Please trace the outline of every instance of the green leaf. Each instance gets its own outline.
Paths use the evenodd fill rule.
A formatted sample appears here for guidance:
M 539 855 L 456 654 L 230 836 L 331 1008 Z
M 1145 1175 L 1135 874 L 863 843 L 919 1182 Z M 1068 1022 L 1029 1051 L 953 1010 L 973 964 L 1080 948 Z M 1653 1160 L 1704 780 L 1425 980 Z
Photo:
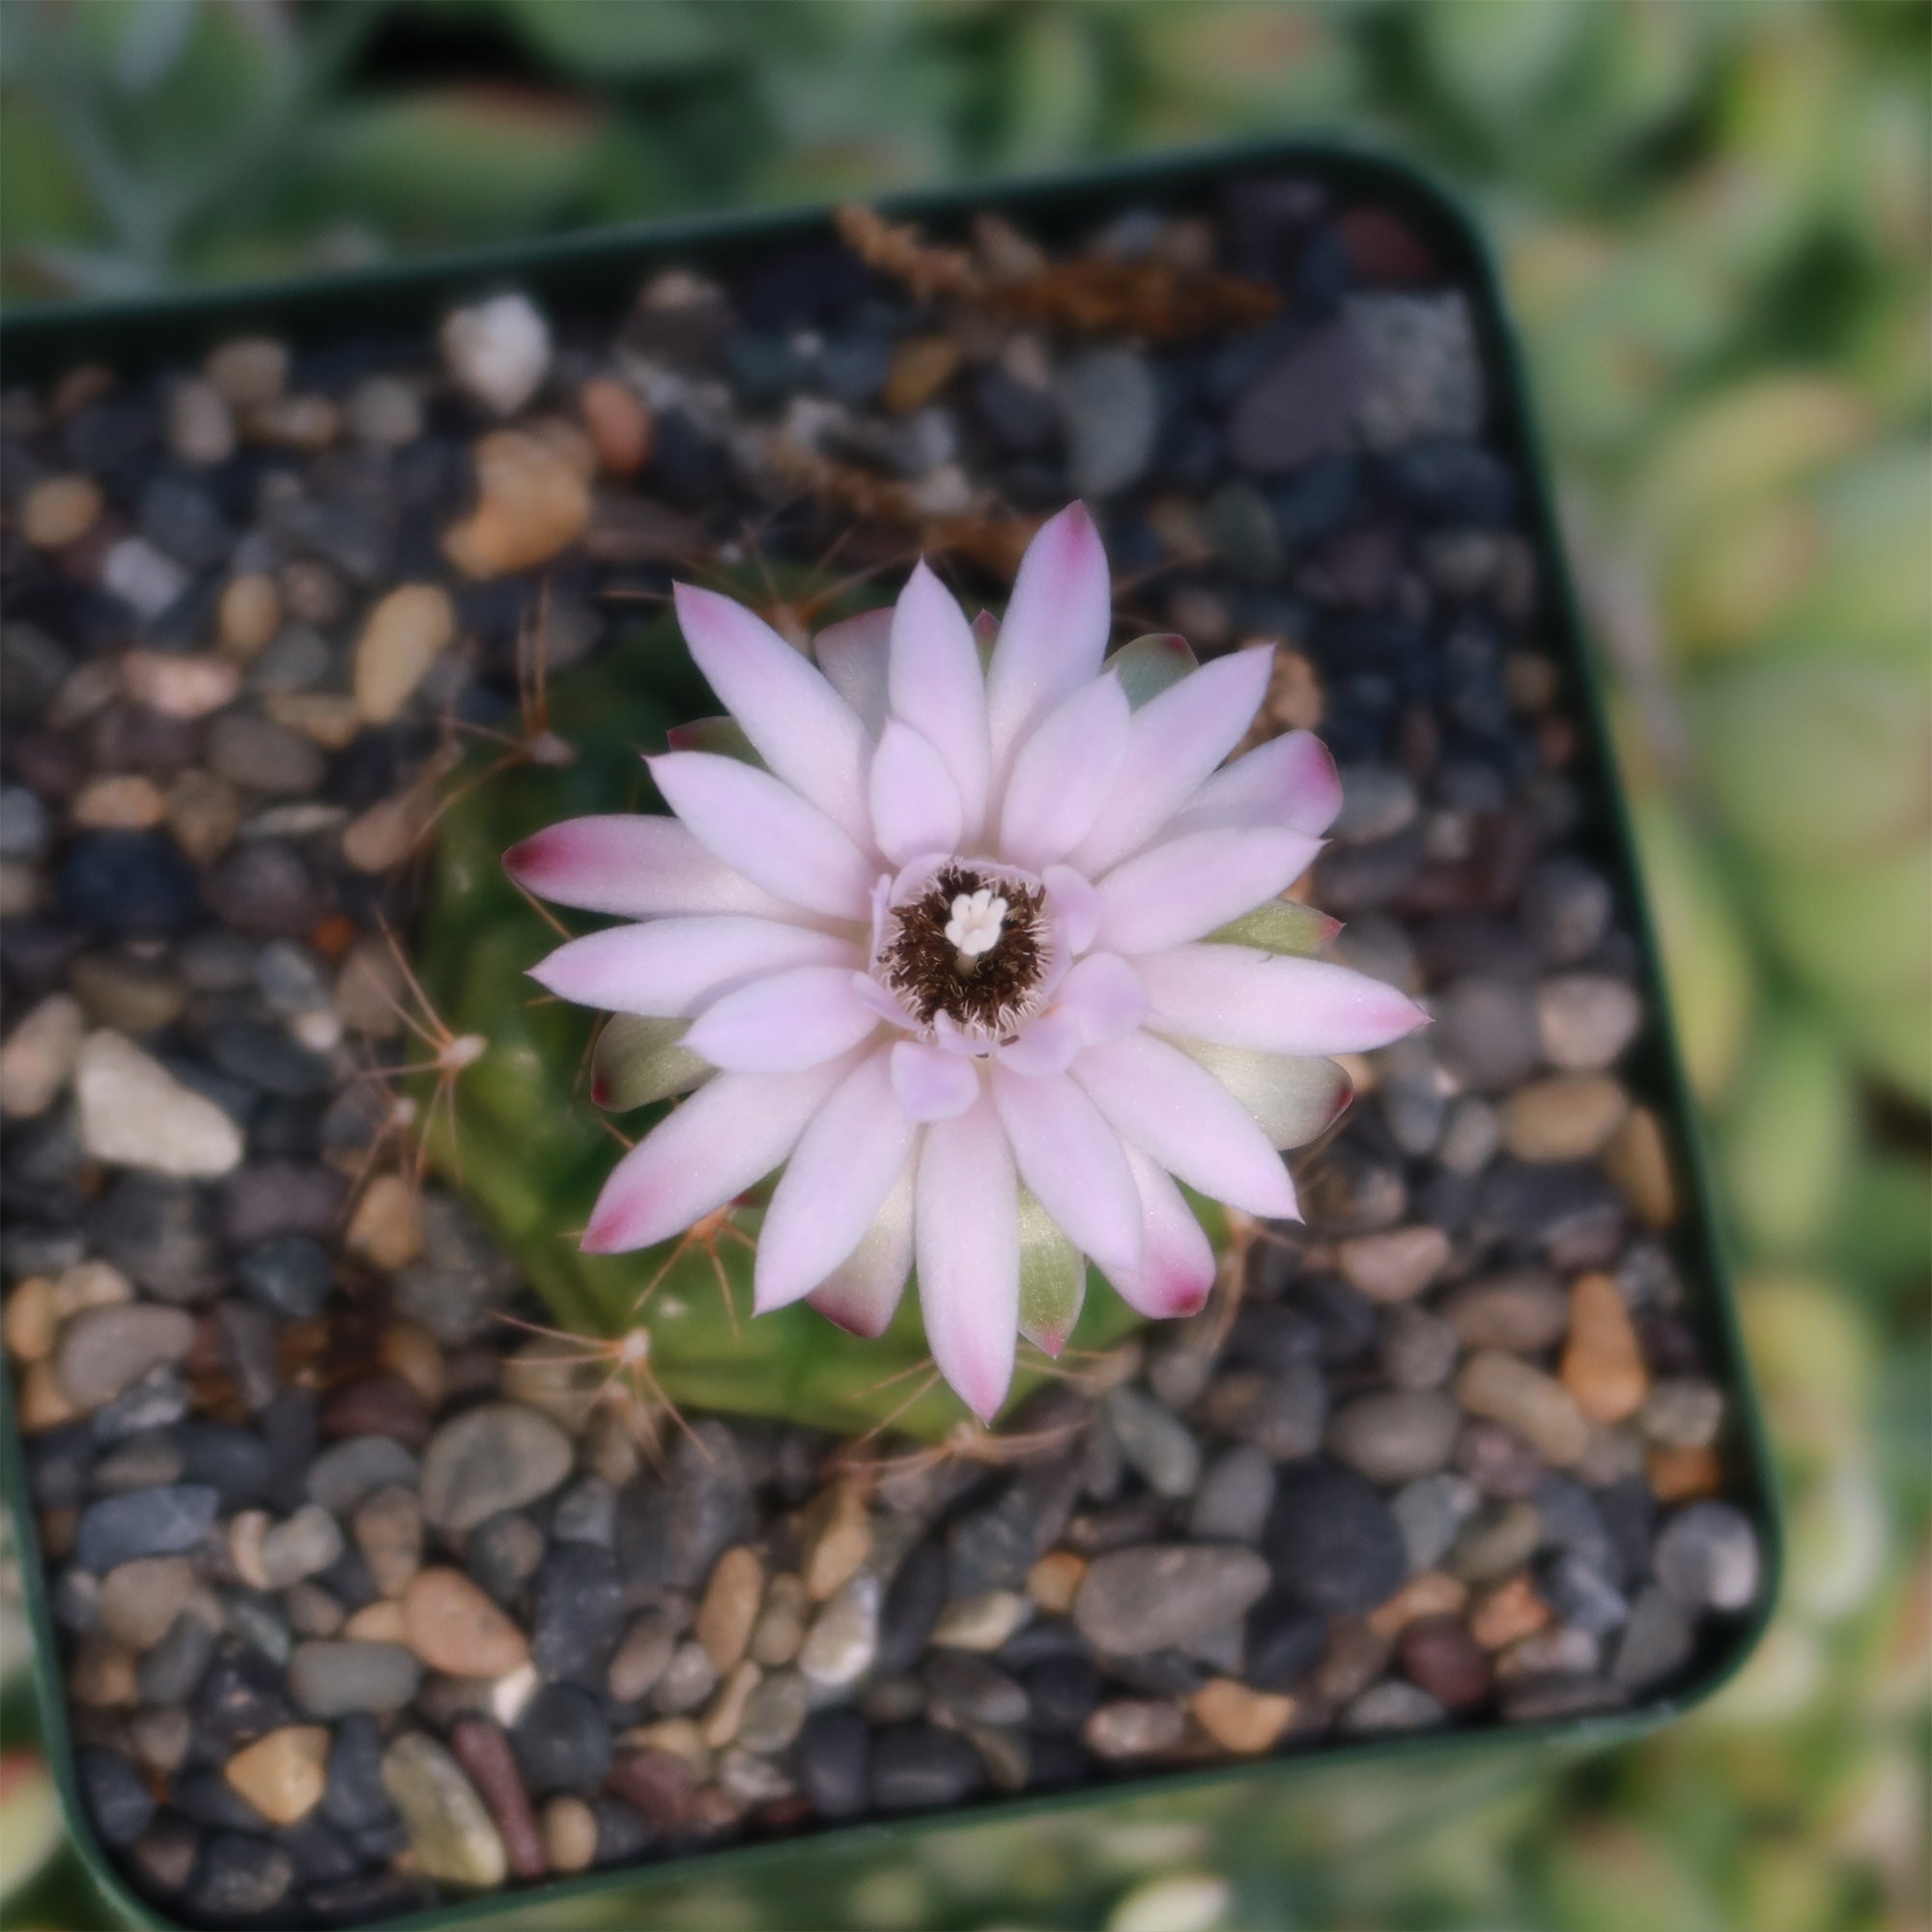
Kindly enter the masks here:
M 1279 954 L 1306 957 L 1315 955 L 1340 929 L 1340 923 L 1311 906 L 1289 900 L 1271 900 L 1208 934 L 1207 943 L 1230 944 L 1259 948 Z
M 593 1048 L 591 1096 L 595 1104 L 612 1112 L 624 1112 L 694 1090 L 715 1070 L 711 1064 L 680 1044 L 690 1021 L 616 1013 L 606 1020 Z
M 1314 1141 L 1337 1120 L 1352 1098 L 1352 1083 L 1340 1065 L 1324 1058 L 1285 1056 L 1177 1037 L 1173 1042 L 1215 1077 L 1252 1116 L 1276 1149 L 1285 1151 Z
M 1133 709 L 1140 708 L 1199 667 L 1197 658 L 1185 639 L 1175 634 L 1147 634 L 1130 641 L 1109 657 L 1104 667 L 1119 678 Z
M 1028 1189 L 1020 1189 L 1020 1244 L 1021 1248 L 1019 1327 L 1021 1334 L 1051 1356 L 1059 1356 L 1077 1323 L 1085 1297 L 1087 1269 L 1083 1258 Z
M 535 56 L 570 78 L 604 90 L 611 85 L 685 74 L 723 59 L 733 47 L 727 13 L 696 0 L 497 0 L 497 9 Z

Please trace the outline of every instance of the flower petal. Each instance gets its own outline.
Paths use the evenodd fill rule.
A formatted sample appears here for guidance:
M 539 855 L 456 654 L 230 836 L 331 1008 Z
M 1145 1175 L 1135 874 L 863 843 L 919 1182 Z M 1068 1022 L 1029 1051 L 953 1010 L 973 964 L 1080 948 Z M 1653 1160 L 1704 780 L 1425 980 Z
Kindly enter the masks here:
M 1146 986 L 1131 965 L 1117 954 L 1096 952 L 1077 962 L 1064 980 L 1058 995 L 1058 1008 L 1073 1016 L 1085 1044 L 1107 1043 L 1139 1026 L 1151 1006 Z
M 1138 1312 L 1151 1319 L 1172 1319 L 1195 1314 L 1204 1305 L 1216 1278 L 1216 1262 L 1212 1246 L 1182 1194 L 1167 1172 L 1130 1144 L 1124 1151 L 1138 1192 L 1142 1218 L 1143 1264 L 1136 1273 L 1109 1273 L 1109 1279 L 1124 1300 Z
M 1053 1359 L 1061 1354 L 1077 1322 L 1084 1300 L 1087 1277 L 1086 1260 L 1030 1191 L 1023 1187 L 1019 1195 L 1020 1280 L 1017 1326 L 1022 1335 Z
M 1178 1037 L 1172 1042 L 1208 1072 L 1241 1103 L 1278 1151 L 1306 1145 L 1326 1130 L 1346 1110 L 1353 1095 L 1352 1082 L 1343 1067 L 1326 1058 L 1284 1056 Z
M 916 1181 L 915 1234 L 920 1294 L 927 1340 L 940 1374 L 982 1421 L 991 1422 L 1009 1391 L 1016 1348 L 1019 1262 L 1017 1188 L 1011 1152 L 989 1097 L 982 1094 L 967 1112 L 925 1128 Z
M 856 713 L 810 662 L 755 614 L 727 597 L 685 583 L 676 583 L 673 591 L 679 622 L 696 663 L 771 771 L 822 810 L 851 838 L 864 838 L 870 828 L 865 800 L 868 737 Z
M 764 1313 L 798 1300 L 816 1288 L 858 1248 L 908 1162 L 916 1131 L 895 1098 L 885 1053 L 874 1052 L 866 1057 L 825 1102 L 805 1129 L 773 1194 L 759 1233 L 753 1278 L 755 1312 Z
M 1042 881 L 1067 950 L 1076 954 L 1091 948 L 1100 923 L 1101 904 L 1097 891 L 1084 875 L 1064 865 L 1049 865 L 1042 870 Z
M 701 846 L 687 827 L 665 813 L 587 815 L 552 825 L 506 850 L 502 862 L 511 879 L 533 895 L 565 906 L 635 919 L 680 914 L 745 913 L 797 919 L 798 909 L 758 888 Z
M 881 1024 L 875 1007 L 861 995 L 858 984 L 865 977 L 848 966 L 808 966 L 760 979 L 718 999 L 698 1015 L 684 1037 L 686 1046 L 720 1066 L 734 1071 L 783 1072 L 812 1066 L 851 1049 Z
M 1195 940 L 1274 897 L 1300 876 L 1320 850 L 1321 840 L 1293 832 L 1263 829 L 1203 831 L 1168 838 L 1122 863 L 1098 883 L 1104 912 L 1097 943 L 1127 954 L 1139 954 Z
M 1150 1027 L 1215 1043 L 1292 1055 L 1321 1055 L 1373 1049 L 1405 1036 L 1427 1022 L 1428 1013 L 1398 989 L 1341 965 L 1220 944 L 1183 946 L 1141 956 L 1135 961 L 1153 1001 Z
M 1023 1182 L 1073 1242 L 1104 1268 L 1136 1270 L 1141 1259 L 1138 1201 L 1118 1136 L 1083 1091 L 1064 1073 L 1030 1077 L 996 1064 L 991 1076 L 991 1093 Z
M 1312 835 L 1323 834 L 1341 810 L 1342 788 L 1335 763 L 1325 745 L 1309 730 L 1297 730 L 1273 738 L 1208 777 L 1175 820 L 1174 830 L 1194 830 L 1215 825 L 1272 825 Z
M 854 943 L 808 928 L 752 917 L 728 916 L 686 918 L 610 927 L 565 943 L 529 970 L 532 978 L 559 998 L 607 1011 L 667 1017 L 689 1016 L 722 993 L 760 978 L 808 965 L 852 970 L 859 962 Z
M 900 1041 L 891 1049 L 891 1079 L 900 1106 L 912 1122 L 926 1122 L 952 1119 L 966 1111 L 980 1095 L 981 1084 L 977 1063 L 963 1055 L 922 1041 Z
M 959 793 L 937 751 L 921 735 L 898 720 L 887 723 L 873 754 L 868 788 L 870 820 L 877 848 L 896 866 L 923 853 L 955 851 L 960 841 L 963 823 Z
M 918 731 L 938 752 L 956 786 L 966 836 L 977 839 L 985 819 L 988 778 L 985 684 L 973 632 L 955 599 L 922 559 L 900 594 L 892 618 L 889 683 L 891 713 Z
M 828 1320 L 863 1339 L 875 1340 L 891 1325 L 912 1266 L 916 1156 L 907 1160 L 867 1232 L 850 1257 L 808 1296 L 810 1305 Z
M 813 655 L 828 682 L 845 700 L 867 730 L 876 736 L 883 727 L 888 714 L 889 650 L 893 612 L 890 607 L 860 613 L 823 629 L 813 639 Z
M 1112 1043 L 1087 1048 L 1073 1065 L 1072 1075 L 1118 1132 L 1167 1170 L 1204 1194 L 1264 1218 L 1294 1216 L 1294 1193 L 1280 1156 L 1240 1104 L 1208 1074 L 1172 1045 L 1137 1032 Z
M 992 656 L 986 682 L 987 716 L 997 769 L 1005 770 L 1025 731 L 1061 699 L 1098 671 L 1111 628 L 1111 583 L 1101 539 L 1084 503 L 1074 502 L 1046 523 L 1033 539 L 1022 560 Z
M 810 1119 L 854 1063 L 849 1059 L 784 1075 L 721 1074 L 678 1106 L 623 1157 L 605 1183 L 581 1244 L 586 1254 L 619 1253 L 652 1245 L 679 1233 L 757 1182 L 788 1154 Z
M 714 754 L 672 752 L 645 761 L 666 800 L 708 852 L 776 897 L 828 916 L 858 921 L 867 919 L 876 871 L 838 827 L 772 774 Z
M 1036 870 L 1060 859 L 1087 835 L 1113 787 L 1126 747 L 1130 711 L 1125 694 L 1114 678 L 1098 677 L 1076 689 L 1032 730 L 1018 749 L 1002 803 L 997 850 L 1009 863 Z
M 1273 651 L 1256 647 L 1213 660 L 1147 703 L 1132 715 L 1127 749 L 1116 785 L 1094 829 L 1071 855 L 1070 864 L 1094 878 L 1155 837 L 1243 736 L 1265 696 Z

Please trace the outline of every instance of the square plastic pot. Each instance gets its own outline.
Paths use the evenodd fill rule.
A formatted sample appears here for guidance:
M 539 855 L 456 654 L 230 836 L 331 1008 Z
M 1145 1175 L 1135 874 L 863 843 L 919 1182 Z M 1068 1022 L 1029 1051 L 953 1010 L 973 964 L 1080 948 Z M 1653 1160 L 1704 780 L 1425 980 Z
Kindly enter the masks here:
M 852 1885 L 881 1865 L 904 1865 L 935 1833 L 980 1833 L 945 1859 L 1009 1868 L 1041 1833 L 1057 1836 L 1102 1816 L 1110 1829 L 1141 1818 L 1218 1825 L 1253 1853 L 1257 1833 L 1285 1863 L 1336 1855 L 1352 1836 L 1359 1856 L 1364 1806 L 1388 1836 L 1670 1721 L 1726 1683 L 1757 1643 L 1776 1599 L 1781 1542 L 1760 1411 L 1747 1370 L 1705 1155 L 1669 1019 L 1658 948 L 1639 888 L 1628 814 L 1561 546 L 1517 345 L 1492 262 L 1471 217 L 1438 185 L 1398 160 L 1341 142 L 1287 141 L 1146 158 L 1117 166 L 895 197 L 881 207 L 944 236 L 982 209 L 1005 213 L 1048 240 L 1078 234 L 1129 207 L 1190 207 L 1231 177 L 1293 176 L 1395 212 L 1424 239 L 1470 299 L 1492 405 L 1492 443 L 1510 453 L 1528 490 L 1524 525 L 1542 571 L 1545 642 L 1561 667 L 1584 739 L 1576 769 L 1588 794 L 1588 854 L 1617 885 L 1621 916 L 1641 951 L 1640 980 L 1657 1022 L 1625 1070 L 1681 1151 L 1682 1213 L 1671 1241 L 1711 1367 L 1731 1397 L 1730 1498 L 1754 1518 L 1766 1562 L 1759 1603 L 1688 1682 L 1619 1712 L 1460 1733 L 1338 1742 L 1284 1756 L 1120 1781 L 1047 1797 L 993 1798 L 939 1815 L 840 1828 L 479 1897 L 389 1922 L 424 1932 L 491 1927 L 808 1925 L 841 1923 Z M 449 304 L 508 284 L 527 289 L 555 311 L 618 312 L 651 270 L 673 264 L 724 268 L 830 233 L 827 210 L 806 209 L 618 227 L 504 250 L 257 288 L 42 310 L 0 323 L 7 383 L 40 382 L 80 362 L 140 372 L 195 362 L 213 342 L 264 330 L 312 348 L 347 336 L 426 335 Z M 134 1895 L 105 1857 L 80 1799 L 42 1548 L 25 1496 L 22 1452 L 8 1378 L 0 1378 L 0 1475 L 14 1514 L 37 1656 L 37 1701 L 74 1848 L 99 1894 L 103 1922 L 160 1928 L 178 1924 Z

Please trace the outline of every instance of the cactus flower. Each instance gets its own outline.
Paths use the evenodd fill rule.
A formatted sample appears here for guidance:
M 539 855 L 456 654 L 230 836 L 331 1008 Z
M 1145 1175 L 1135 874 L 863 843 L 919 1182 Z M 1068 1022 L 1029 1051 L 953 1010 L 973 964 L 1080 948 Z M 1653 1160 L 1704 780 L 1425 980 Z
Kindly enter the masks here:
M 804 1299 L 857 1334 L 883 1333 L 914 1269 L 935 1366 L 973 1410 L 990 1420 L 1009 1390 L 1019 1332 L 1057 1353 L 1078 1315 L 1088 1258 L 1135 1310 L 1151 1319 L 1193 1313 L 1210 1291 L 1216 1259 L 1180 1184 L 1256 1217 L 1295 1217 L 1295 1192 L 1279 1151 L 1319 1134 L 1348 1102 L 1348 1080 L 1324 1055 L 1378 1047 L 1423 1023 L 1422 1009 L 1389 985 L 1309 955 L 1334 925 L 1280 896 L 1309 866 L 1341 801 L 1333 761 L 1306 731 L 1273 738 L 1224 766 L 1264 704 L 1273 653 L 1250 648 L 1199 666 L 1179 639 L 1142 639 L 1105 659 L 1111 613 L 1107 561 L 1090 515 L 1074 503 L 1031 544 L 989 653 L 952 596 L 922 562 L 893 608 L 837 624 L 815 639 L 813 662 L 727 597 L 679 585 L 676 611 L 694 657 L 731 717 L 676 733 L 675 748 L 647 761 L 672 815 L 585 816 L 546 829 L 504 855 L 512 878 L 543 898 L 627 921 L 562 945 L 532 970 L 549 991 L 629 1020 L 651 1098 L 687 1094 L 611 1174 L 582 1239 L 591 1253 L 641 1249 L 676 1235 L 781 1167 L 759 1236 L 753 1284 L 758 1313 Z

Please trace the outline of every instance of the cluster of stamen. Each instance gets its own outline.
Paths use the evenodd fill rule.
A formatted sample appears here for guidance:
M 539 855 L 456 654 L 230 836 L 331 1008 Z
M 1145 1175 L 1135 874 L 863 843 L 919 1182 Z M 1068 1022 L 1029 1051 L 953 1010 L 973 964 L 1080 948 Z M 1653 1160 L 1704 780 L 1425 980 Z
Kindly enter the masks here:
M 949 864 L 920 895 L 896 911 L 878 963 L 879 975 L 923 1027 L 943 1012 L 968 1031 L 1003 1038 L 1032 1013 L 1049 956 L 1049 936 L 1043 890 L 1009 879 L 983 876 L 970 867 Z

